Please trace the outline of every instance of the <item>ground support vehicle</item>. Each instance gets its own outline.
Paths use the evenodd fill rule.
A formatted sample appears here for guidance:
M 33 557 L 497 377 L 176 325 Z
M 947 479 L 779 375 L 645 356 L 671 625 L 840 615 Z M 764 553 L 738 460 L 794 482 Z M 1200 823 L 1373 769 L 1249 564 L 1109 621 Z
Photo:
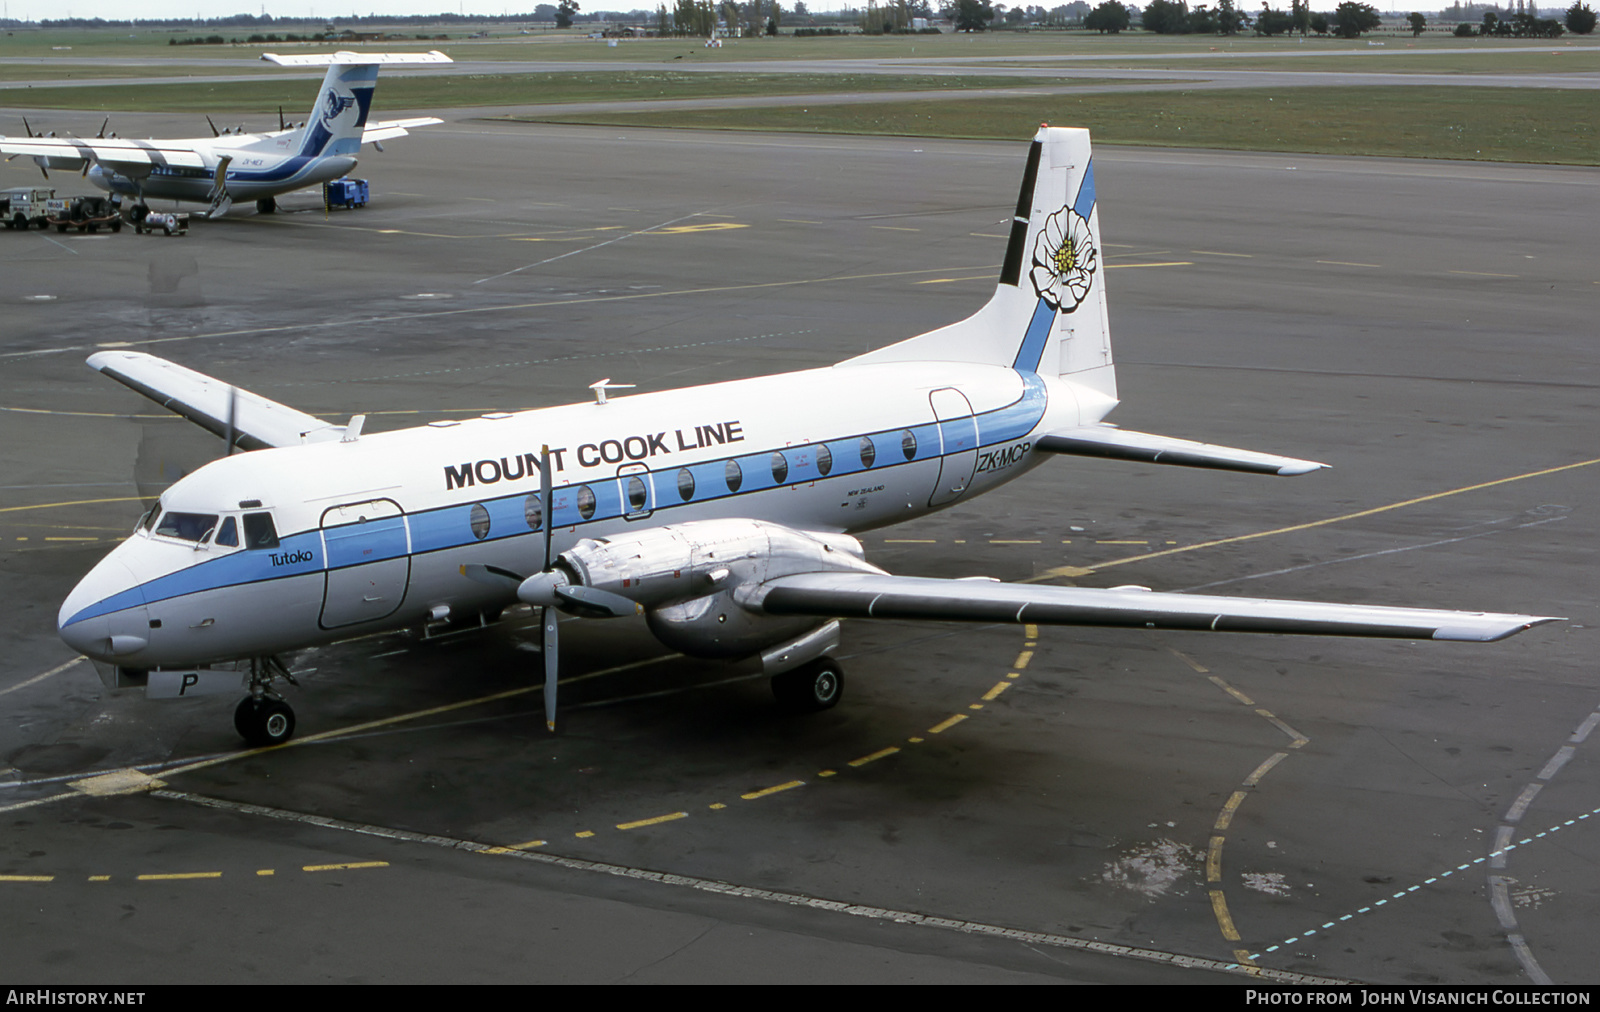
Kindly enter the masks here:
M 165 235 L 184 235 L 188 232 L 190 215 L 185 212 L 176 213 L 150 212 L 135 222 L 135 231 L 141 234 L 160 231 Z
M 54 189 L 41 187 L 18 187 L 0 191 L 0 217 L 8 229 L 25 229 L 34 224 L 42 229 L 48 227 L 48 219 L 52 216 L 60 216 L 68 210 L 69 200 L 56 197 Z
M 96 196 L 73 197 L 64 214 L 48 216 L 47 223 L 56 227 L 59 232 L 65 232 L 70 228 L 75 228 L 80 232 L 97 232 L 102 225 L 115 232 L 121 229 L 123 221 L 119 204 L 111 198 Z
M 325 207 L 330 210 L 334 207 L 360 208 L 365 206 L 369 198 L 368 180 L 343 177 L 323 184 L 323 188 Z

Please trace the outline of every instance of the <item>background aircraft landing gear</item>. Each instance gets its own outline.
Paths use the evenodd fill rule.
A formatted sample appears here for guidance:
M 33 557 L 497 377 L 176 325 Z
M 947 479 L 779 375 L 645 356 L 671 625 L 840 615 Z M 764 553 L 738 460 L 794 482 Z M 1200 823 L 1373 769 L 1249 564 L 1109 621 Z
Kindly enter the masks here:
M 256 209 L 258 214 L 274 214 L 277 208 L 275 198 L 269 197 L 256 200 Z
M 771 680 L 772 690 L 780 705 L 793 712 L 814 712 L 832 708 L 842 697 L 844 678 L 841 666 L 830 657 L 822 657 L 794 669 L 774 675 Z
M 292 737 L 295 726 L 294 714 L 289 705 L 281 699 L 245 697 L 236 708 L 234 718 L 235 728 L 250 746 L 263 747 L 283 744 Z
M 239 704 L 234 715 L 235 728 L 248 744 L 254 747 L 263 747 L 283 744 L 292 737 L 295 729 L 295 718 L 291 707 L 270 686 L 278 677 L 298 686 L 298 683 L 282 662 L 275 657 L 251 658 L 249 693 Z

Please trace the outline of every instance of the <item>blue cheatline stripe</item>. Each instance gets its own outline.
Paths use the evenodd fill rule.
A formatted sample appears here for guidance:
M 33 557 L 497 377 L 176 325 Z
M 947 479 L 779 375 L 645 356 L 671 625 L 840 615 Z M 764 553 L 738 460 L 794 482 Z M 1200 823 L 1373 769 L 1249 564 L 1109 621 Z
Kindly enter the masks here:
M 1096 198 L 1093 161 L 1091 160 L 1085 171 L 1083 179 L 1073 209 L 1081 218 L 1088 219 L 1093 209 Z
M 1012 367 L 1021 372 L 1036 372 L 1049 334 L 1056 315 L 1054 310 L 1042 296 L 1038 302 Z
M 342 528 L 320 528 L 284 536 L 278 548 L 232 552 L 151 580 L 88 606 L 62 623 L 63 628 L 93 617 L 197 593 L 341 568 L 337 559 L 330 568 L 323 556 L 322 536 Z M 511 538 L 537 536 L 528 528 L 524 506 L 530 490 L 526 488 L 505 495 L 456 503 L 404 515 L 411 542 L 411 556 Z M 772 478 L 770 462 L 774 452 L 787 452 L 791 466 L 783 486 L 822 480 L 812 452 L 804 462 L 794 448 L 777 448 L 736 456 L 745 476 L 739 492 L 706 492 L 723 485 L 727 457 L 686 465 L 696 477 L 697 494 L 685 504 L 678 501 L 675 467 L 649 471 L 648 480 L 659 481 L 650 507 L 657 511 L 738 497 L 783 487 Z M 941 457 L 938 422 L 852 435 L 825 441 L 834 457 L 829 477 L 835 479 Z M 963 443 L 950 452 L 970 450 L 975 425 L 977 446 L 990 446 L 1022 438 L 1033 431 L 1045 414 L 1048 398 L 1043 380 L 1031 369 L 1018 369 L 1024 390 L 1013 403 L 947 423 L 946 439 Z M 613 476 L 597 476 L 587 483 L 596 496 L 596 510 L 589 520 L 582 519 L 576 507 L 577 484 L 555 489 L 554 526 L 569 529 L 617 519 L 627 513 Z M 398 550 L 401 517 L 387 518 L 382 530 L 383 558 L 404 557 Z M 470 510 L 475 501 L 484 505 L 491 515 L 491 531 L 481 542 L 471 534 Z M 860 464 L 858 443 L 862 437 L 874 439 L 876 456 L 873 467 Z M 902 454 L 900 439 L 907 427 L 916 435 L 916 451 L 909 462 Z

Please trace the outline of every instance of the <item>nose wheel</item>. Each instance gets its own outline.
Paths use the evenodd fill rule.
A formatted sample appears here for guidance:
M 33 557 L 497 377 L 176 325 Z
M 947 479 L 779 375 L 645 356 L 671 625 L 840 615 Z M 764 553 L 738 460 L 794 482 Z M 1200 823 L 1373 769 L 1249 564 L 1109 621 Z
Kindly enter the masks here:
M 773 676 L 771 682 L 773 693 L 782 707 L 793 712 L 814 712 L 828 709 L 836 705 L 842 695 L 844 684 L 842 668 L 832 658 L 824 657 Z
M 253 747 L 266 747 L 285 743 L 292 737 L 295 727 L 295 718 L 291 707 L 281 699 L 245 697 L 239 704 L 234 713 L 234 724 L 239 734 Z

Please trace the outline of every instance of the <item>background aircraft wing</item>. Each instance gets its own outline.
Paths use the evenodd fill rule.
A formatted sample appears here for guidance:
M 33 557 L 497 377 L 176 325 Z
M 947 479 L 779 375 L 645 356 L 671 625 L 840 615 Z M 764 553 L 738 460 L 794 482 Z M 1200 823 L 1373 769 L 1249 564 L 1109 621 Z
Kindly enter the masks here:
M 146 175 L 151 167 L 168 165 L 182 167 L 205 168 L 205 161 L 192 147 L 161 141 L 137 141 L 124 138 L 79 138 L 10 137 L 0 139 L 0 153 L 10 158 L 17 156 L 41 156 L 51 158 L 53 167 L 62 167 L 74 159 L 79 163 L 96 162 L 108 165 L 120 172 L 128 170 L 134 175 Z
M 363 128 L 362 143 L 370 143 L 379 142 L 407 135 L 410 128 L 440 124 L 445 121 L 436 117 L 417 117 L 405 119 L 370 122 Z
M 87 364 L 225 440 L 231 435 L 236 446 L 248 450 L 296 445 L 340 438 L 344 428 L 155 356 L 137 352 L 107 351 L 90 356 Z
M 1014 584 L 983 580 L 950 580 L 850 572 L 824 572 L 781 576 L 748 589 L 740 603 L 776 615 L 1024 623 L 1233 632 L 1285 633 L 1473 641 L 1495 641 L 1557 618 L 1537 616 L 1167 593 L 1137 588 L 1104 589 Z
M 1126 430 L 1107 424 L 1096 424 L 1061 430 L 1041 437 L 1035 445 L 1038 450 L 1055 453 L 1280 475 L 1298 475 L 1328 466 L 1322 463 L 1152 434 Z

